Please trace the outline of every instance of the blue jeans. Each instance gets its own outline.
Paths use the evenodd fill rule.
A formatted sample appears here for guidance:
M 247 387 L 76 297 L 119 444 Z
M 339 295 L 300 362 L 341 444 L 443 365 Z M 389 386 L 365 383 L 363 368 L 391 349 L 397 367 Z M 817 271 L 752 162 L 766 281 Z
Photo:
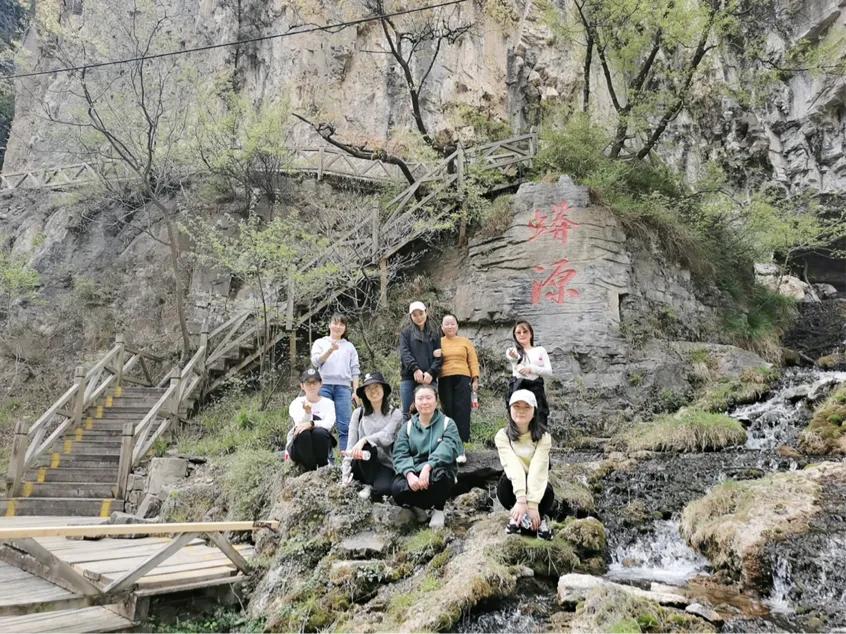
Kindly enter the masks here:
M 339 441 L 339 449 L 343 451 L 347 449 L 348 430 L 352 412 L 352 390 L 351 386 L 325 384 L 321 388 L 319 394 L 333 401 L 335 405 L 336 425 L 338 431 Z
M 403 420 L 406 421 L 410 418 L 409 409 L 414 400 L 414 391 L 418 384 L 412 379 L 402 379 L 400 382 L 400 395 L 402 410 Z M 431 385 L 437 390 L 438 386 L 437 379 Z

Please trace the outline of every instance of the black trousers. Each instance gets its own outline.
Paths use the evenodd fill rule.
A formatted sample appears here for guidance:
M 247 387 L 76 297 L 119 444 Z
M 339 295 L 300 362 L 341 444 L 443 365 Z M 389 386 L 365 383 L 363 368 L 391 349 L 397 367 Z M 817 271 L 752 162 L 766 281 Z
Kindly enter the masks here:
M 516 503 L 516 497 L 513 491 L 513 487 L 511 482 L 507 475 L 503 474 L 497 484 L 497 497 L 504 508 L 510 511 Z M 554 493 L 551 486 L 547 485 L 545 492 L 538 506 L 538 511 L 541 516 L 550 515 L 554 505 Z
M 295 462 L 307 470 L 315 470 L 319 467 L 328 464 L 329 456 L 335 441 L 330 432 L 322 427 L 315 427 L 303 431 L 295 436 L 290 449 L 290 458 Z
M 455 375 L 439 378 L 439 396 L 443 413 L 454 420 L 458 428 L 460 436 L 463 442 L 469 442 L 470 435 L 471 397 L 472 393 L 470 376 Z
M 371 499 L 379 500 L 384 496 L 391 495 L 392 491 L 392 485 L 395 475 L 394 470 L 383 465 L 378 459 L 378 448 L 374 447 L 366 442 L 363 449 L 369 451 L 371 455 L 370 460 L 353 460 L 351 472 L 354 478 L 359 481 L 372 487 L 371 494 Z
M 425 490 L 415 491 L 411 490 L 405 476 L 397 474 L 393 481 L 391 492 L 395 504 L 402 506 L 412 506 L 424 509 L 433 508 L 439 510 L 443 510 L 445 503 L 449 496 L 454 484 L 453 476 L 444 470 L 431 473 L 429 488 Z
M 538 404 L 537 411 L 538 420 L 543 423 L 547 423 L 549 412 L 549 408 L 545 392 L 544 381 L 542 376 L 535 380 L 516 377 L 510 377 L 507 392 L 505 399 L 506 403 L 506 407 L 508 407 L 508 402 L 514 391 L 521 389 L 526 389 L 532 392 L 535 396 Z

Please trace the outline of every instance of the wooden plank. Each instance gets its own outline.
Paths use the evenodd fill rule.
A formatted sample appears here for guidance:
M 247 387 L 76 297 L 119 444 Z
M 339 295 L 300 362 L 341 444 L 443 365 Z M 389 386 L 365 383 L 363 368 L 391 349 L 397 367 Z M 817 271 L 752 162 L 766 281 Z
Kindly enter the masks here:
M 248 563 L 244 558 L 222 534 L 218 533 L 209 533 L 208 537 L 241 572 L 246 573 L 250 572 L 250 567 Z
M 142 563 L 161 548 L 147 553 L 143 556 L 138 556 L 91 561 L 81 564 L 76 566 L 85 570 L 107 575 L 129 570 Z M 164 565 L 173 565 L 210 562 L 224 562 L 229 559 L 222 553 L 216 549 L 203 546 L 201 551 L 198 547 L 191 547 L 189 551 L 185 548 L 171 556 Z
M 183 533 L 178 536 L 168 545 L 150 557 L 136 568 L 127 572 L 105 587 L 104 592 L 117 592 L 130 586 L 137 580 L 187 544 L 196 535 L 193 533 Z
M 96 606 L 87 608 L 62 610 L 52 612 L 0 618 L 0 631 L 9 632 L 107 632 L 125 630 L 133 627 L 133 622 L 119 615 L 109 607 L 117 606 Z
M 206 579 L 195 582 L 191 582 L 174 585 L 169 585 L 161 587 L 156 586 L 140 588 L 134 592 L 134 595 L 140 597 L 146 597 L 168 593 L 174 593 L 206 588 L 221 585 L 233 584 L 233 585 L 245 582 L 249 577 L 243 574 L 240 574 L 229 577 L 221 577 L 217 579 Z
M 145 577 L 138 581 L 136 588 L 139 590 L 153 588 L 162 588 L 173 585 L 180 585 L 184 583 L 196 583 L 234 576 L 238 571 L 230 565 L 212 568 L 208 568 L 201 571 L 192 571 L 180 572 L 149 576 Z
M 106 525 L 102 524 L 63 526 L 40 526 L 0 528 L 0 542 L 13 539 L 52 537 L 91 537 L 111 535 L 168 535 L 186 533 L 199 533 L 241 531 L 249 531 L 261 528 L 278 529 L 279 522 L 275 520 L 269 521 L 235 521 L 213 522 L 179 523 L 124 524 Z
M 10 544 L 0 544 L 0 558 L 9 563 L 59 586 L 67 590 L 85 595 L 95 595 L 100 593 L 100 589 L 84 577 L 69 564 L 58 558 L 32 539 L 13 540 Z

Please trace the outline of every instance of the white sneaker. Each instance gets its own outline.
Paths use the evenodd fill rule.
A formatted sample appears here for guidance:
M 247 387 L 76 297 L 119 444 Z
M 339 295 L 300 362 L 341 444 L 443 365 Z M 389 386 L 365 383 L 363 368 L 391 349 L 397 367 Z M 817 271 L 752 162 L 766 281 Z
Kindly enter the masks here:
M 359 497 L 365 500 L 369 500 L 371 496 L 372 487 L 369 485 L 365 485 L 358 493 Z
M 434 529 L 443 528 L 445 524 L 445 514 L 443 510 L 439 510 L 435 509 L 433 511 L 431 519 L 429 523 L 429 527 Z
M 468 461 L 467 460 L 466 454 L 463 453 L 457 457 L 456 460 L 457 464 L 464 464 Z

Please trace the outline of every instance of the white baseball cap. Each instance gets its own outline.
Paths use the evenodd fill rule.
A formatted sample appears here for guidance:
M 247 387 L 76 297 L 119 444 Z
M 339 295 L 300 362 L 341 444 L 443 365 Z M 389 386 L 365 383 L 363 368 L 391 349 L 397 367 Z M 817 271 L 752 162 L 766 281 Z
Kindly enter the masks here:
M 410 303 L 409 308 L 409 314 L 412 314 L 416 310 L 420 310 L 424 312 L 426 311 L 426 307 L 424 303 L 420 301 L 415 301 Z
M 537 402 L 535 394 L 529 390 L 523 389 L 519 389 L 512 394 L 509 400 L 509 406 L 521 401 L 530 405 L 536 409 L 537 407 Z

